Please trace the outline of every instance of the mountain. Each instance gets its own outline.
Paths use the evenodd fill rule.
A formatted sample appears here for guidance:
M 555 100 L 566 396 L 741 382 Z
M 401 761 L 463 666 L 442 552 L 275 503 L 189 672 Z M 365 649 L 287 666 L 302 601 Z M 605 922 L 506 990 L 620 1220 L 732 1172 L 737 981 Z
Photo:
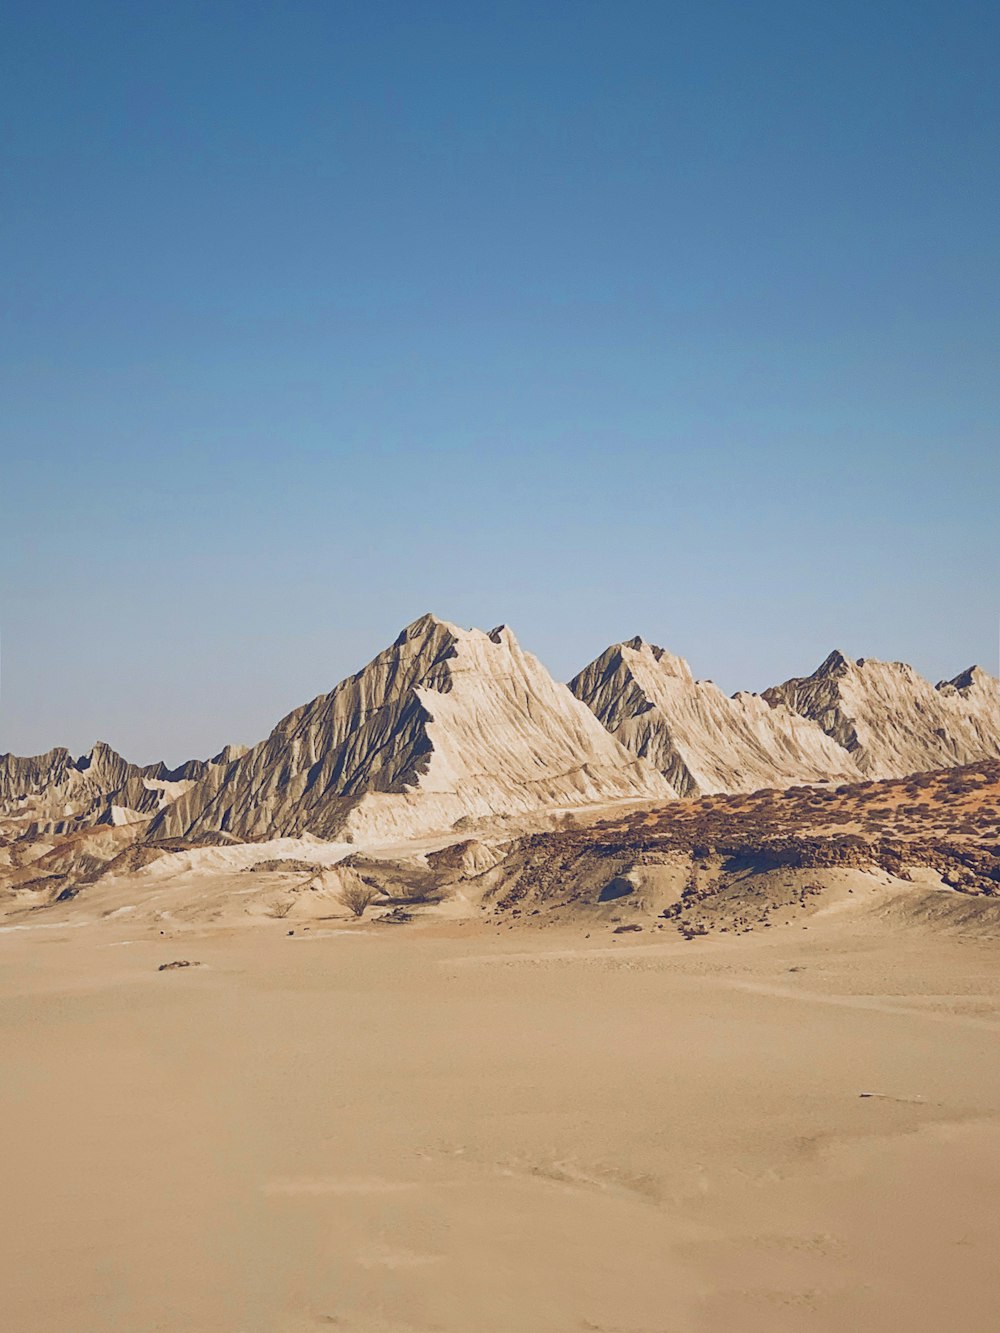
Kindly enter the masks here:
M 814 782 L 856 780 L 862 775 L 851 757 L 814 722 L 784 707 L 771 707 L 759 696 L 743 692 L 730 698 L 710 681 L 696 681 L 684 660 L 638 638 L 611 646 L 570 682 L 570 689 L 629 751 L 657 766 L 682 797 L 723 792 L 748 792 L 762 788 Z
M 864 775 L 874 778 L 886 778 L 1000 758 L 1000 682 L 975 666 L 952 679 L 934 686 L 905 663 L 861 659 L 854 661 L 834 650 L 811 676 L 795 678 L 764 691 L 763 697 L 774 707 L 786 707 L 814 721 L 849 753 Z
M 39 756 L 23 757 L 8 753 L 0 755 L 0 811 L 5 811 L 16 803 L 64 781 L 71 770 L 77 767 L 67 748 L 59 747 Z
M 60 834 L 100 824 L 119 824 L 148 819 L 219 764 L 243 752 L 241 747 L 228 747 L 212 761 L 191 760 L 172 771 L 162 762 L 146 766 L 133 765 L 104 742 L 97 742 L 88 753 L 74 759 L 66 748 L 57 748 L 39 756 L 21 757 L 10 754 L 0 755 L 0 825 L 15 833 Z
M 363 670 L 281 720 L 268 737 L 240 759 L 207 775 L 161 813 L 153 825 L 153 837 L 193 837 L 220 831 L 243 839 L 309 833 L 328 838 L 401 838 L 449 828 L 458 821 L 521 815 L 553 807 L 674 796 L 671 786 L 657 770 L 624 749 L 577 699 L 519 646 L 509 628 L 465 631 L 427 614 L 409 626 Z
M 42 756 L 24 758 L 8 754 L 0 756 L 0 818 L 30 827 L 34 832 L 61 833 L 80 826 L 119 819 L 115 812 L 131 809 L 140 814 L 145 805 L 153 812 L 157 807 L 154 796 L 144 785 L 144 778 L 159 775 L 163 765 L 144 768 L 131 764 L 104 742 L 99 742 L 87 753 L 74 759 L 65 748 L 55 749 Z
M 164 764 L 135 766 L 102 742 L 76 759 L 64 748 L 29 758 L 0 754 L 0 841 L 76 833 L 102 825 L 143 825 L 139 836 L 220 841 L 310 834 L 340 840 L 400 840 L 492 818 L 517 820 L 562 808 L 799 785 L 891 777 L 1000 758 L 1000 683 L 976 666 L 934 686 L 905 664 L 851 659 L 833 652 L 811 676 L 791 679 L 763 693 L 727 696 L 709 681 L 696 681 L 684 660 L 638 638 L 611 646 L 566 686 L 556 683 L 504 626 L 485 634 L 424 615 L 355 676 L 289 714 L 251 751 L 238 747 L 170 769 Z

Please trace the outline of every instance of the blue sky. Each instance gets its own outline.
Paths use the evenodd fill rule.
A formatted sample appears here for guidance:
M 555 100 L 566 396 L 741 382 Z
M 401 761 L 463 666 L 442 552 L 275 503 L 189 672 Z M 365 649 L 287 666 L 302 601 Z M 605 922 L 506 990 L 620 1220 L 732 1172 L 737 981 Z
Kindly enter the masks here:
M 908 660 L 935 680 L 978 660 L 996 672 L 1000 267 L 1000 11 L 990 3 L 453 3 L 52 3 L 9 0 L 0 19 L 0 505 L 2 509 L 0 750 L 84 749 L 100 736 L 138 759 L 178 759 L 261 737 L 281 714 L 356 670 L 424 610 L 487 628 L 502 621 L 564 679 L 613 641 L 637 632 L 680 653 L 727 689 L 757 688 L 814 668 L 829 649 Z

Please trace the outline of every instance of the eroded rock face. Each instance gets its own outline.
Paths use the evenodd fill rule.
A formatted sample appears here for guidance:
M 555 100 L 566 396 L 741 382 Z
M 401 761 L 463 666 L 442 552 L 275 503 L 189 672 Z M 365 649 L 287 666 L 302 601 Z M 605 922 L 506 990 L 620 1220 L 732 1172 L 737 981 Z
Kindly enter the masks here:
M 464 631 L 431 615 L 412 623 L 362 671 L 284 718 L 267 738 L 241 758 L 210 773 L 161 813 L 154 826 L 155 835 L 196 837 L 212 829 L 247 838 L 310 833 L 327 838 L 406 837 L 451 827 L 458 819 L 498 818 L 554 806 L 673 796 L 672 787 L 658 771 L 623 748 L 565 686 L 558 684 L 532 655 L 524 653 L 508 628 Z
M 99 742 L 87 753 L 75 759 L 62 747 L 40 756 L 21 757 L 10 754 L 0 755 L 0 825 L 16 835 L 62 834 L 103 824 L 118 825 L 147 820 L 216 766 L 245 751 L 239 747 L 229 747 L 212 761 L 193 760 L 172 771 L 163 762 L 145 766 L 133 765 L 104 742 Z
M 1000 682 L 976 666 L 947 681 L 934 686 L 905 663 L 861 659 L 855 662 L 835 650 L 811 676 L 791 679 L 764 692 L 763 698 L 774 707 L 787 708 L 815 722 L 849 754 L 864 775 L 874 778 L 889 778 L 1000 757 Z
M 7 753 L 0 756 L 0 806 L 5 807 L 13 802 L 64 780 L 69 770 L 75 766 L 69 751 L 60 747 L 38 756 L 24 757 Z
M 788 708 L 768 705 L 762 697 L 744 692 L 730 698 L 710 681 L 695 681 L 686 662 L 663 649 L 637 638 L 612 646 L 569 683 L 572 691 L 628 750 L 654 764 L 682 796 L 729 792 L 748 792 L 770 786 L 857 779 L 861 774 L 852 757 L 816 723 Z
M 126 810 L 138 817 L 157 810 L 156 796 L 145 784 L 145 777 L 158 775 L 163 766 L 159 765 L 144 769 L 130 763 L 105 744 L 99 742 L 86 754 L 75 759 L 62 747 L 42 756 L 23 758 L 9 754 L 0 756 L 0 818 L 6 824 L 43 833 L 60 833 L 72 828 L 102 823 L 126 822 Z

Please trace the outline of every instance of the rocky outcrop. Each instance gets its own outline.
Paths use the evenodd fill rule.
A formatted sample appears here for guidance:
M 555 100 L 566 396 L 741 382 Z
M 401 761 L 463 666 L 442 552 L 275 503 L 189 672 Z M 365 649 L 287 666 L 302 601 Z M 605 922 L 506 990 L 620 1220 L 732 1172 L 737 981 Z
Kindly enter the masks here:
M 607 926 L 625 916 L 653 928 L 662 921 L 684 934 L 704 934 L 702 927 L 733 933 L 781 925 L 832 900 L 867 913 L 877 906 L 861 888 L 903 891 L 923 913 L 928 897 L 941 899 L 943 889 L 978 900 L 983 910 L 966 917 L 967 928 L 995 941 L 1000 920 L 1000 761 L 987 762 L 883 781 L 711 796 L 617 815 L 584 828 L 535 834 L 506 842 L 500 859 L 474 882 L 486 907 L 509 919 L 587 920 Z
M 814 721 L 849 754 L 863 774 L 872 778 L 896 777 L 1000 757 L 1000 682 L 976 666 L 934 687 L 907 664 L 863 659 L 853 661 L 835 650 L 811 676 L 791 679 L 764 692 L 763 697 L 775 708 L 786 708 Z
M 75 759 L 64 749 L 56 749 L 43 756 L 24 758 L 8 754 L 0 757 L 0 819 L 25 826 L 35 832 L 56 833 L 104 822 L 125 822 L 124 811 L 133 809 L 138 816 L 157 809 L 155 799 L 144 785 L 145 775 L 160 771 L 162 765 L 144 769 L 130 763 L 105 743 L 99 742 L 86 754 Z
M 356 675 L 285 717 L 266 739 L 241 758 L 209 774 L 163 811 L 154 824 L 154 835 L 199 837 L 211 829 L 244 838 L 312 834 L 332 839 L 401 838 L 451 827 L 459 820 L 496 819 L 554 807 L 673 796 L 672 787 L 658 771 L 623 748 L 565 686 L 557 683 L 533 656 L 522 651 L 510 629 L 466 630 L 426 615 L 403 630 L 395 642 Z
M 192 760 L 171 771 L 163 762 L 145 766 L 133 765 L 104 742 L 98 742 L 89 752 L 75 759 L 62 747 L 40 756 L 21 757 L 10 754 L 0 755 L 0 823 L 13 834 L 61 834 L 104 824 L 117 825 L 149 819 L 190 787 L 196 781 L 246 751 L 244 747 L 229 747 L 210 761 Z
M 70 772 L 75 771 L 77 766 L 67 749 L 60 747 L 38 756 L 24 757 L 7 753 L 0 756 L 0 811 L 5 811 L 28 798 L 65 781 Z
M 637 638 L 611 646 L 569 683 L 572 691 L 628 750 L 654 764 L 682 796 L 727 792 L 748 792 L 765 787 L 857 779 L 861 774 L 851 757 L 814 722 L 784 707 L 771 707 L 759 696 L 742 692 L 730 698 L 710 681 L 695 681 L 686 661 Z

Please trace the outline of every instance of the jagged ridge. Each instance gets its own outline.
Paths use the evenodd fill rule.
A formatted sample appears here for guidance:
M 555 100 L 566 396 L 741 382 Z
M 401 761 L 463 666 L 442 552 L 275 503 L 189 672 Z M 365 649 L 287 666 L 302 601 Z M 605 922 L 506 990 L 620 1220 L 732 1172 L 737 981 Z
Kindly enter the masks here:
M 971 667 L 951 680 L 932 685 L 907 664 L 866 659 L 851 660 L 838 650 L 830 654 L 811 676 L 794 678 L 765 691 L 763 697 L 774 707 L 784 706 L 812 720 L 849 753 L 863 774 L 873 778 L 901 777 L 911 773 L 961 765 L 1000 757 L 1000 682 L 978 667 Z
M 173 770 L 161 762 L 145 766 L 131 764 L 104 742 L 98 742 L 85 754 L 75 759 L 62 746 L 39 756 L 21 757 L 10 754 L 0 755 L 0 820 L 12 823 L 21 834 L 59 834 L 100 824 L 133 822 L 151 817 L 221 762 L 243 752 L 240 747 L 229 747 L 210 761 L 191 760 Z
M 210 774 L 160 815 L 154 825 L 153 836 L 199 836 L 213 829 L 244 838 L 311 833 L 328 838 L 401 837 L 449 827 L 459 820 L 515 815 L 546 807 L 674 795 L 663 775 L 625 751 L 563 685 L 556 683 L 535 658 L 523 652 L 508 628 L 465 631 L 428 614 L 409 626 L 361 672 L 281 720 L 268 738 L 223 771 Z
M 156 838 L 245 839 L 304 833 L 337 838 L 404 838 L 467 820 L 526 815 L 553 807 L 719 792 L 748 792 L 762 787 L 894 776 L 1000 757 L 1000 683 L 976 666 L 934 687 L 905 664 L 852 660 L 835 650 L 811 676 L 791 679 L 759 696 L 741 693 L 728 698 L 709 681 L 695 681 L 685 661 L 638 638 L 611 646 L 567 686 L 558 685 L 504 626 L 484 634 L 424 615 L 365 668 L 328 693 L 292 711 L 251 751 L 231 746 L 209 761 L 193 760 L 171 771 L 163 763 L 136 767 L 103 743 L 75 760 L 65 748 L 34 757 L 0 756 L 0 833 L 16 837 L 67 833 L 105 823 L 148 823 Z
M 570 688 L 629 751 L 654 763 L 682 796 L 729 792 L 749 792 L 763 787 L 859 778 L 860 772 L 850 756 L 815 723 L 783 707 L 771 707 L 759 696 L 742 692 L 730 698 L 710 681 L 695 681 L 686 661 L 637 638 L 610 647 L 570 682 Z

